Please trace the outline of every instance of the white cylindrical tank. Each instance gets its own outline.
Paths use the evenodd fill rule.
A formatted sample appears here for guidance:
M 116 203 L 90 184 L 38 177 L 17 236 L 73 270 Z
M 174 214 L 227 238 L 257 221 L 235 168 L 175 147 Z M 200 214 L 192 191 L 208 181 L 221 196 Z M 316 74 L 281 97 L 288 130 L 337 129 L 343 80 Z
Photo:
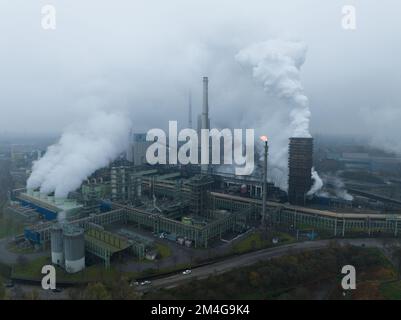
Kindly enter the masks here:
M 56 265 L 64 266 L 64 258 L 63 237 L 63 232 L 62 227 L 58 224 L 54 224 L 50 230 L 51 234 L 51 259 L 53 264 L 58 264 Z
M 85 246 L 84 229 L 76 227 L 68 226 L 64 228 L 64 246 L 65 266 L 65 270 L 69 273 L 75 273 L 80 271 L 85 268 Z

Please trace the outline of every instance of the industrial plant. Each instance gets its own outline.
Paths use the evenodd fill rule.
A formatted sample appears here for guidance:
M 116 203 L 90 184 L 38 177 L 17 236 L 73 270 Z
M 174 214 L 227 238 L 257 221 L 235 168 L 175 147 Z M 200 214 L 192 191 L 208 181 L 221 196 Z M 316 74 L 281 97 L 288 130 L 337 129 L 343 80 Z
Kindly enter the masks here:
M 155 260 L 159 256 L 157 243 L 167 243 L 173 248 L 182 248 L 192 251 L 219 247 L 258 229 L 270 234 L 276 230 L 281 230 L 298 235 L 313 230 L 313 234 L 321 234 L 330 237 L 343 237 L 353 234 L 361 234 L 372 236 L 379 234 L 398 236 L 401 230 L 400 202 L 381 200 L 388 205 L 381 210 L 365 202 L 365 211 L 361 213 L 361 204 L 356 205 L 353 201 L 317 192 L 311 195 L 310 190 L 315 182 L 312 176 L 312 169 L 314 164 L 313 137 L 291 137 L 288 142 L 288 191 L 278 188 L 273 181 L 268 180 L 269 161 L 267 137 L 263 137 L 265 147 L 263 163 L 250 176 L 241 176 L 225 172 L 215 165 L 149 165 L 146 161 L 146 151 L 150 144 L 146 139 L 146 134 L 132 131 L 129 149 L 106 167 L 98 169 L 84 180 L 79 188 L 70 192 L 66 197 L 44 192 L 39 188 L 23 188 L 12 190 L 7 212 L 24 220 L 27 225 L 23 234 L 15 240 L 28 242 L 39 250 L 50 250 L 51 262 L 69 273 L 81 272 L 88 263 L 102 262 L 109 269 L 113 262 L 122 257 L 130 257 L 136 261 Z M 202 113 L 198 117 L 198 132 L 202 129 L 210 129 L 208 86 L 208 78 L 204 76 Z M 192 125 L 192 100 L 188 108 L 190 128 Z

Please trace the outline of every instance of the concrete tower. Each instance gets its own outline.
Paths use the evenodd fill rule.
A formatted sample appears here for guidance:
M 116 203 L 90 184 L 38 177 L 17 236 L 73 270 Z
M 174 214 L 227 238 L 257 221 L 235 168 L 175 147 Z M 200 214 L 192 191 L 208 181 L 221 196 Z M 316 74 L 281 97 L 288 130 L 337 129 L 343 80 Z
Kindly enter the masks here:
M 289 151 L 289 169 L 288 192 L 289 203 L 296 205 L 305 205 L 307 192 L 309 191 L 312 185 L 312 178 L 311 173 L 313 161 L 313 138 L 294 138 L 290 138 Z

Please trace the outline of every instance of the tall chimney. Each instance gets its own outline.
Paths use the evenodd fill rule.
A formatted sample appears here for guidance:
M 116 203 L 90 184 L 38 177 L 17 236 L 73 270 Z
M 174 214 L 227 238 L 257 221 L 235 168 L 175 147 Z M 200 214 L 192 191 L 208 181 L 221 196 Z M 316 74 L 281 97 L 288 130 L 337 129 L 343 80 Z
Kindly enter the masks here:
M 208 96 L 208 77 L 203 77 L 203 100 L 202 117 L 201 122 L 202 120 L 202 129 L 210 129 L 209 126 L 210 126 L 209 121 L 209 115 Z
M 189 92 L 189 99 L 188 104 L 189 102 L 188 109 L 188 125 L 191 130 L 192 128 L 192 101 L 191 92 Z
M 210 129 L 209 111 L 208 100 L 208 77 L 203 77 L 203 104 L 201 118 L 200 129 Z M 202 164 L 201 167 L 201 173 L 204 174 L 208 174 L 209 170 L 209 168 L 208 164 L 204 164 Z M 208 144 L 209 148 L 208 153 L 208 162 L 209 164 L 209 162 L 211 158 L 211 152 L 210 138 L 207 139 L 209 139 Z M 203 159 L 203 153 L 201 152 L 199 154 Z

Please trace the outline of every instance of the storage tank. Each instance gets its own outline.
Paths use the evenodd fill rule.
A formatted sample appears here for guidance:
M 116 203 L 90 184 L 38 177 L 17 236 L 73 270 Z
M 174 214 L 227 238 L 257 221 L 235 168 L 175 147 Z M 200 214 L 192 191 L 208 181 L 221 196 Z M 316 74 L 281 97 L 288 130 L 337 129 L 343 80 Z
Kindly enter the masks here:
M 65 270 L 69 273 L 75 273 L 80 271 L 85 268 L 85 246 L 84 229 L 76 227 L 70 226 L 66 226 L 64 229 L 64 244 L 65 266 Z
M 63 232 L 62 227 L 58 224 L 54 224 L 50 230 L 51 234 L 51 259 L 53 264 L 56 264 L 60 266 L 64 266 L 64 258 L 63 237 Z

